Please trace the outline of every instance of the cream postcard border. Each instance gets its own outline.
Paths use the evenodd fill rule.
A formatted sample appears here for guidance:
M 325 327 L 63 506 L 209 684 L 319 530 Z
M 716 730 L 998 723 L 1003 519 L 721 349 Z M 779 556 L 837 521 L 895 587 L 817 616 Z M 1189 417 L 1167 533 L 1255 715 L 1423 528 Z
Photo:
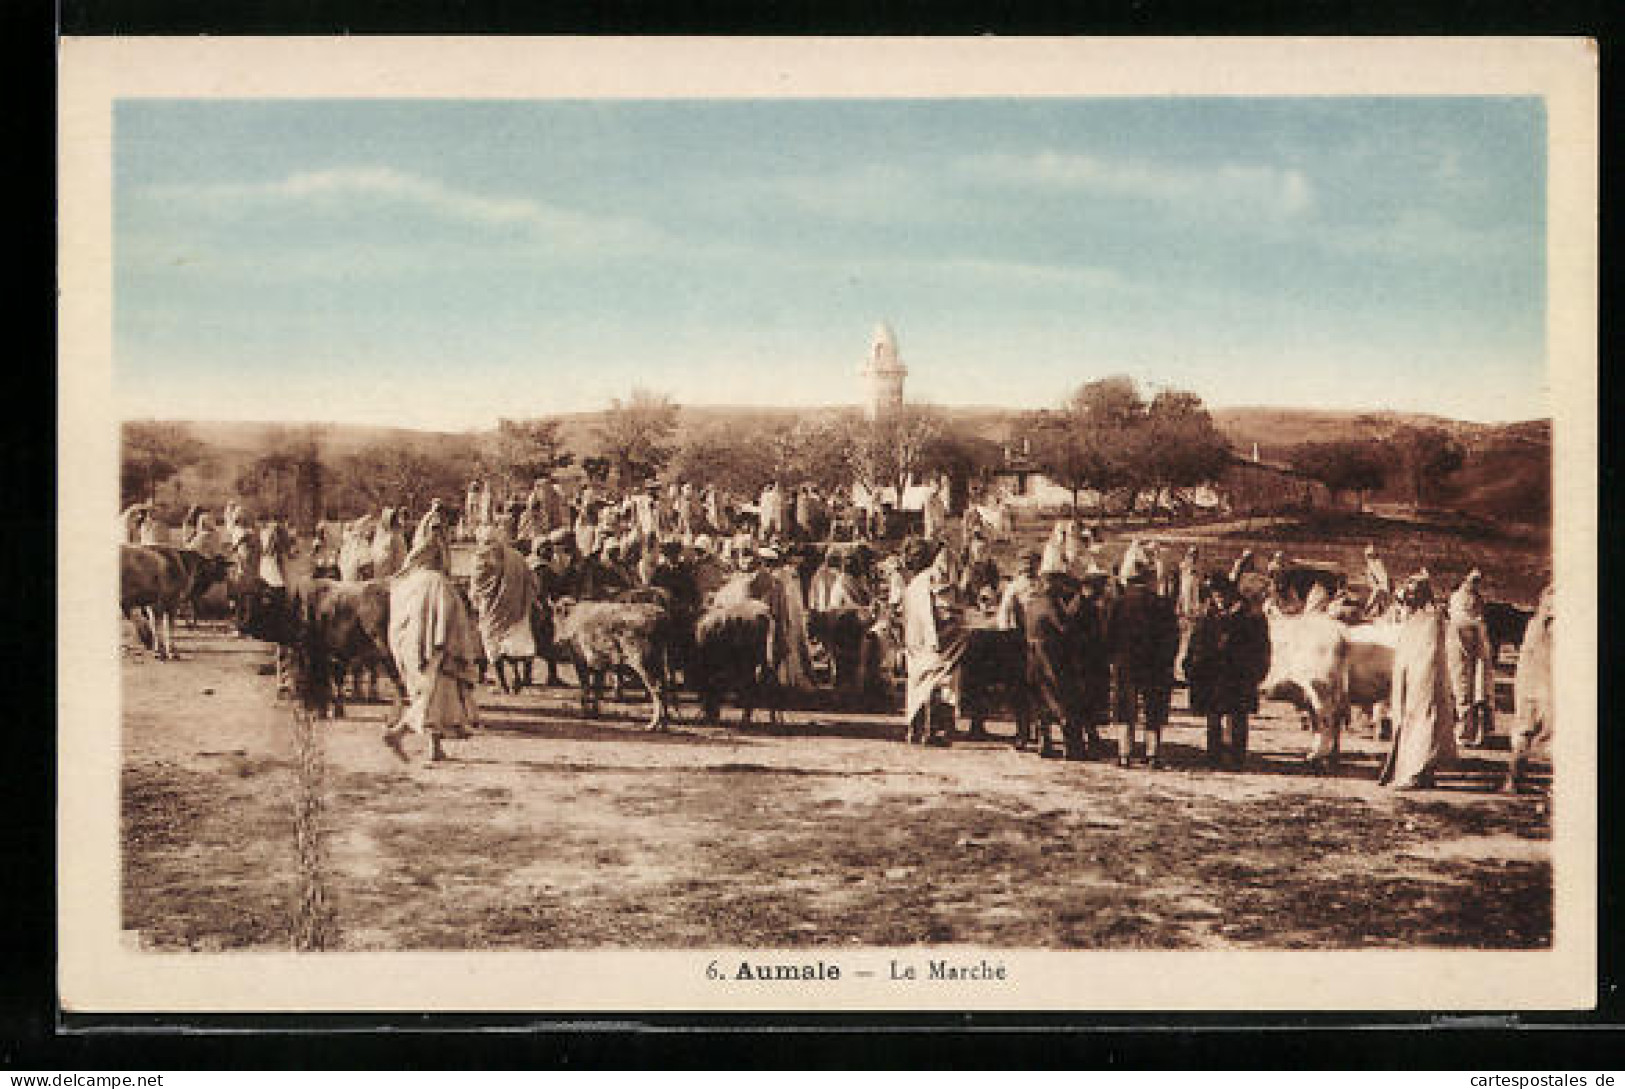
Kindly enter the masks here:
M 1581 39 L 1105 39 L 67 38 L 60 44 L 60 241 L 59 572 L 58 618 L 60 995 L 66 1011 L 783 1010 L 1514 1010 L 1591 1008 L 1596 990 L 1596 404 L 1598 76 L 1595 44 Z M 169 954 L 133 951 L 121 940 L 119 902 L 119 682 L 115 552 L 105 544 L 117 512 L 117 417 L 112 401 L 112 104 L 120 98 L 709 98 L 1233 95 L 1237 96 L 1354 95 L 1530 95 L 1545 98 L 1548 126 L 1548 378 L 1554 427 L 1554 558 L 1557 586 L 1559 731 L 1554 815 L 1555 933 L 1551 951 L 1166 952 L 996 951 L 1011 975 L 1008 982 L 900 988 L 881 979 L 718 986 L 703 977 L 710 959 L 737 960 L 739 951 L 495 953 Z M 824 958 L 883 966 L 886 952 L 841 950 Z

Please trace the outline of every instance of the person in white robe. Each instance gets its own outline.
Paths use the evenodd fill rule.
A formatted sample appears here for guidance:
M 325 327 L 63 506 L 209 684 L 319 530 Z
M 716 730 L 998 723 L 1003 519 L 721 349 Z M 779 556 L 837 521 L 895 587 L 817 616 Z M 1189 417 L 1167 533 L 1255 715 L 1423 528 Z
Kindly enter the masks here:
M 259 577 L 268 585 L 274 587 L 286 587 L 289 579 L 288 567 L 292 546 L 291 535 L 281 521 L 273 520 L 260 529 L 260 546 Z
M 965 650 L 965 637 L 952 608 L 952 584 L 942 563 L 923 561 L 931 546 L 921 542 L 904 564 L 915 572 L 903 595 L 902 622 L 907 674 L 905 709 L 906 734 L 908 742 L 945 746 L 951 742 L 953 712 L 959 702 L 959 666 Z
M 1061 519 L 1054 524 L 1042 550 L 1040 558 L 1040 570 L 1051 570 L 1068 572 L 1077 550 L 1073 539 L 1072 524 L 1069 519 Z
M 731 526 L 725 522 L 722 506 L 722 501 L 717 490 L 714 486 L 709 486 L 705 489 L 703 500 L 705 528 L 709 534 L 725 535 L 731 531 Z
M 1239 555 L 1232 565 L 1228 577 L 1231 582 L 1239 585 L 1242 576 L 1254 572 L 1256 564 L 1255 555 L 1252 549 L 1244 549 Z
M 148 502 L 139 502 L 128 507 L 120 514 L 118 536 L 119 543 L 135 545 L 142 543 L 142 525 L 151 516 L 152 504 Z
M 931 485 L 925 498 L 923 508 L 924 534 L 927 539 L 934 541 L 941 541 L 946 529 L 948 511 L 939 485 Z
M 531 661 L 538 653 L 530 622 L 531 611 L 538 601 L 538 579 L 525 556 L 505 541 L 500 532 L 489 526 L 480 530 L 479 542 L 474 553 L 470 596 L 476 611 L 486 659 L 496 665 L 499 682 L 508 687 L 503 664 L 509 661 L 516 663 L 516 688 L 530 684 Z
M 785 532 L 783 495 L 776 481 L 769 484 L 760 495 L 758 507 L 760 528 L 764 539 L 770 539 L 783 536 Z
M 438 513 L 431 510 L 420 523 L 405 564 L 390 582 L 389 646 L 409 699 L 400 721 L 385 727 L 382 740 L 405 762 L 404 737 L 408 732 L 428 736 L 427 762 L 434 763 L 446 758 L 441 741 L 447 737 L 464 737 L 479 721 L 479 710 L 474 695 L 482 646 L 478 628 L 446 571 L 448 551 Z
M 1455 708 L 1449 682 L 1446 655 L 1446 617 L 1435 607 L 1429 580 L 1413 577 L 1405 587 L 1402 603 L 1405 612 L 1395 644 L 1390 702 L 1393 723 L 1393 739 L 1378 781 L 1399 791 L 1433 788 L 1437 771 L 1456 757 Z
M 1476 746 L 1482 742 L 1485 724 L 1489 716 L 1488 702 L 1492 693 L 1492 663 L 1490 659 L 1490 644 L 1484 617 L 1484 604 L 1481 589 L 1481 573 L 1475 569 L 1468 574 L 1449 600 L 1447 654 L 1460 741 L 1465 745 Z
M 368 513 L 345 524 L 342 530 L 337 559 L 340 581 L 359 581 L 368 573 L 373 561 L 373 541 L 376 534 L 378 519 Z
M 1370 595 L 1365 610 L 1366 619 L 1374 619 L 1386 613 L 1393 604 L 1393 592 L 1389 574 L 1385 564 L 1377 554 L 1374 544 L 1368 544 L 1364 550 L 1367 580 L 1370 585 Z
M 1516 721 L 1514 726 L 1508 776 L 1503 789 L 1509 792 L 1522 791 L 1531 757 L 1549 755 L 1554 735 L 1553 628 L 1554 587 L 1549 583 L 1542 593 L 1534 614 L 1530 619 L 1519 653 L 1515 684 Z
M 1179 564 L 1178 573 L 1178 584 L 1176 600 L 1178 613 L 1183 620 L 1192 619 L 1202 614 L 1204 605 L 1201 586 L 1202 580 L 1199 564 L 1199 553 L 1196 546 L 1190 546 Z
M 1131 539 L 1119 563 L 1118 578 L 1125 583 L 1136 577 L 1139 572 L 1150 567 L 1151 560 L 1138 537 Z

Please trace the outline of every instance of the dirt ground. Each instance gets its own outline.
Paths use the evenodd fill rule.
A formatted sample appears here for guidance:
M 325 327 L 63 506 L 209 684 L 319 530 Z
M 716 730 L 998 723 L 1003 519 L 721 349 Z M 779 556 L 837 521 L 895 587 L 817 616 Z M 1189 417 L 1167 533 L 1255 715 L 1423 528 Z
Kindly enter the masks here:
M 1309 776 L 1299 762 L 1307 740 L 1289 706 L 1268 703 L 1253 734 L 1251 767 L 1241 774 L 1206 770 L 1197 721 L 1177 710 L 1162 772 L 1045 760 L 1009 748 L 1010 725 L 994 723 L 1001 740 L 928 750 L 902 745 L 896 718 L 792 714 L 784 727 L 695 726 L 692 700 L 669 735 L 641 731 L 645 705 L 607 703 L 599 721 L 583 721 L 568 689 L 506 697 L 482 689 L 485 726 L 439 766 L 404 765 L 378 740 L 386 704 L 351 705 L 348 719 L 319 725 L 325 750 L 326 890 L 337 948 L 391 950 L 978 944 L 1012 948 L 1542 948 L 1552 941 L 1550 803 L 1542 796 L 1501 797 L 1491 792 L 1505 769 L 1505 748 L 1472 751 L 1429 792 L 1396 795 L 1375 786 L 1382 746 L 1367 732 L 1345 738 L 1346 767 L 1335 779 Z M 127 647 L 123 668 L 123 918 L 146 948 L 207 950 L 288 948 L 300 890 L 294 821 L 296 781 L 291 710 L 276 701 L 269 648 L 214 626 L 180 634 L 183 661 L 166 664 Z

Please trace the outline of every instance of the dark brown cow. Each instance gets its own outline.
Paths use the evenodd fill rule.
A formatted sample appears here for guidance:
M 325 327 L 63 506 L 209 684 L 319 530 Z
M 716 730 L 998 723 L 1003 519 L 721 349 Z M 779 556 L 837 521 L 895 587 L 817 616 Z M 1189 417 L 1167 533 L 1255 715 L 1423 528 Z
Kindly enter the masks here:
M 985 722 L 1001 705 L 1008 708 L 1015 720 L 1020 738 L 1027 738 L 1031 713 L 1032 693 L 1028 684 L 1026 664 L 1027 644 L 1023 631 L 992 628 L 973 628 L 965 631 L 966 645 L 960 668 L 960 712 L 969 722 L 971 736 L 983 735 Z
M 182 603 L 195 603 L 214 583 L 224 581 L 228 572 L 228 562 L 222 558 L 208 557 L 196 551 L 169 546 L 120 545 L 120 609 L 128 618 L 137 607 L 145 611 L 149 634 L 142 638 L 160 660 L 177 658 L 173 638 L 174 618 Z
M 741 709 L 741 726 L 750 722 L 755 706 L 766 703 L 771 722 L 779 721 L 779 707 L 775 696 L 776 676 L 768 658 L 773 641 L 773 619 L 770 607 L 761 601 L 749 600 L 707 609 L 696 625 L 693 649 L 686 678 L 699 697 L 704 718 L 710 722 L 719 721 L 723 697 L 733 694 Z
M 856 606 L 848 605 L 809 613 L 807 625 L 809 637 L 822 645 L 833 663 L 834 680 L 836 687 L 848 691 L 856 691 L 862 687 L 863 676 L 860 667 L 865 639 L 873 622 L 871 610 Z
M 311 661 L 315 678 L 332 686 L 331 701 L 333 718 L 343 717 L 343 681 L 348 673 L 358 681 L 360 669 L 383 670 L 395 685 L 395 714 L 398 719 L 407 693 L 388 649 L 389 591 L 388 581 L 346 582 L 324 579 L 296 579 L 288 588 L 273 587 L 261 582 L 239 599 L 237 625 L 241 633 L 299 651 Z M 371 685 L 376 695 L 376 671 Z

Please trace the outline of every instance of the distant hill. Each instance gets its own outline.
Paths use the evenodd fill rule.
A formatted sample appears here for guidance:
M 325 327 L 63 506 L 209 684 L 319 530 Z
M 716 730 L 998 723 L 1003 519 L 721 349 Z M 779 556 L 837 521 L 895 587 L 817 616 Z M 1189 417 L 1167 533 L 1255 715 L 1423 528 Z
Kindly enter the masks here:
M 1455 420 L 1430 414 L 1398 412 L 1389 410 L 1364 411 L 1259 407 L 1229 407 L 1210 410 L 1217 426 L 1239 451 L 1250 454 L 1253 443 L 1258 443 L 1263 459 L 1282 458 L 1290 448 L 1303 443 L 1373 437 L 1403 426 L 1444 428 L 1469 446 L 1485 437 L 1505 433 L 1533 433 L 1543 427 L 1549 443 L 1549 421 L 1531 421 L 1507 424 L 1487 424 Z

